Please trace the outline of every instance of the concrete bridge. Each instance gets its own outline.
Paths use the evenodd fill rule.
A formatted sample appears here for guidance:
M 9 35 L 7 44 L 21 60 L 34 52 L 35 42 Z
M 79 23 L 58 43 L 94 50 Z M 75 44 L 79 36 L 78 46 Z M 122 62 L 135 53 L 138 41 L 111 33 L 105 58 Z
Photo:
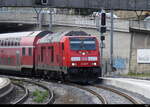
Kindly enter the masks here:
M 150 1 L 148 0 L 0 0 L 0 6 L 3 7 L 47 7 L 64 8 L 84 8 L 103 9 L 101 8 L 105 9 L 122 10 L 150 10 Z

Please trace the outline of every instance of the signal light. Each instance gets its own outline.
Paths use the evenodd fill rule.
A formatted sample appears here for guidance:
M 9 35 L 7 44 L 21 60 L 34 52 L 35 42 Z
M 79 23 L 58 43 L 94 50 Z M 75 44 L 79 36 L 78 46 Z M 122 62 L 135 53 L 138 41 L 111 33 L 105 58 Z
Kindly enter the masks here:
M 102 26 L 101 28 L 100 26 L 100 31 L 101 33 L 105 33 L 106 31 L 106 26 Z
M 38 5 L 47 5 L 48 4 L 48 0 L 35 0 L 35 4 Z
M 101 13 L 101 25 L 104 26 L 106 25 L 106 13 L 102 12 L 104 13 Z
M 48 0 L 41 0 L 42 5 L 47 5 L 48 4 Z
M 101 41 L 105 40 L 105 36 L 101 36 Z

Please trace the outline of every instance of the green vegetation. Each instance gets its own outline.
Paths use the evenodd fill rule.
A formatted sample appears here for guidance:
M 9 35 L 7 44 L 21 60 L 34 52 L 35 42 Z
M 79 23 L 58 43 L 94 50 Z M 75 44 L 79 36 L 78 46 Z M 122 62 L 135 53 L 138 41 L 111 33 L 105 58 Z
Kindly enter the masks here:
M 126 75 L 123 76 L 127 76 L 138 77 L 150 77 L 150 73 L 149 72 L 147 73 L 136 73 L 130 72 Z
M 46 99 L 48 96 L 49 95 L 48 91 L 40 91 L 36 89 L 33 93 L 32 95 L 34 96 L 33 102 L 34 101 L 38 103 L 42 103 L 45 99 L 46 101 Z

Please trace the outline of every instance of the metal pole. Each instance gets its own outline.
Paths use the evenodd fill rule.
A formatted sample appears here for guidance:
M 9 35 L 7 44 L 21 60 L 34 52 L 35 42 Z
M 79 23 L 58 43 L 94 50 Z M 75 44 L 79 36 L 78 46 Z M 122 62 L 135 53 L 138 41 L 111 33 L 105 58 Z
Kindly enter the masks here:
M 41 25 L 40 20 L 40 14 L 42 10 L 42 8 L 40 8 L 39 12 L 37 8 L 34 8 L 35 11 L 37 16 L 37 28 L 41 30 L 41 27 L 40 23 Z
M 42 30 L 42 19 L 43 15 L 41 11 L 39 14 L 38 24 L 39 22 L 39 30 Z
M 111 69 L 112 71 L 113 63 L 113 37 L 114 23 L 113 14 L 113 10 L 111 10 L 111 23 L 110 36 L 110 61 Z
M 50 7 L 49 12 L 49 19 L 50 17 L 49 24 L 49 31 L 52 31 L 52 9 Z
M 103 40 L 101 40 L 101 36 L 103 36 L 103 33 L 100 33 L 100 38 L 101 42 L 100 43 L 101 52 L 101 56 L 100 61 L 101 59 L 101 67 L 102 65 L 101 70 L 102 74 L 101 72 L 102 76 L 103 77 L 104 72 L 103 67 L 104 69 L 103 64 L 103 49 L 104 45 Z

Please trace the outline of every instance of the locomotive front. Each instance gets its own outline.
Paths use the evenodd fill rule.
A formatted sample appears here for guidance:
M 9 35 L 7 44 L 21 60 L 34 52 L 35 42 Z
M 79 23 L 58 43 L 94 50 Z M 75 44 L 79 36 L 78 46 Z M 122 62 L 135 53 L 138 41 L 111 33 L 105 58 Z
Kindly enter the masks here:
M 81 36 L 72 36 L 74 37 L 69 37 L 68 42 L 69 46 L 68 49 L 68 55 L 67 53 L 68 59 L 67 61 L 68 69 L 69 78 L 71 78 L 71 80 L 80 81 L 86 82 L 95 80 L 99 77 L 101 76 L 101 69 L 100 56 L 99 45 L 98 41 L 96 37 L 88 36 L 83 37 Z

